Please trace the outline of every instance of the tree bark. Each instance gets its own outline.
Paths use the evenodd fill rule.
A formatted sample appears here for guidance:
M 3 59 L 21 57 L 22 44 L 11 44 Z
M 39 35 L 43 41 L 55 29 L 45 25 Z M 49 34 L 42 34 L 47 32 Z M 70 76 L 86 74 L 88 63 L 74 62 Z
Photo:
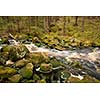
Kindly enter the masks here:
M 82 20 L 82 32 L 84 32 L 84 25 L 85 19 L 83 15 Z
M 64 16 L 63 19 L 63 33 L 65 36 L 66 32 L 66 16 Z
M 75 22 L 74 26 L 78 26 L 78 16 L 75 17 Z

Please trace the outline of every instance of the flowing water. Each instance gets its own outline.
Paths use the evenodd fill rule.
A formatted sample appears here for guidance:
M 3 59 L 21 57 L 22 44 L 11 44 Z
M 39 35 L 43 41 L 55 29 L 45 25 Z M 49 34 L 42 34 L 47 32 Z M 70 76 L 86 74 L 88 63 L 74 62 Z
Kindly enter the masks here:
M 100 80 L 100 72 L 99 74 L 98 69 L 100 69 L 99 66 L 100 68 L 100 48 L 93 48 L 93 47 L 82 49 L 71 50 L 61 51 L 54 49 L 48 49 L 44 47 L 38 47 L 32 43 L 28 44 L 23 44 L 26 46 L 30 52 L 44 52 L 48 53 L 49 56 L 53 56 L 57 58 L 59 60 L 66 64 L 66 61 L 71 61 L 69 62 L 73 61 L 77 61 L 81 63 L 80 64 L 87 70 L 87 73 L 96 78 Z M 15 41 L 16 40 L 9 40 L 10 44 L 13 45 L 17 45 L 20 43 Z M 1 45 L 0 47 L 1 49 L 3 45 Z M 79 77 L 81 78 L 80 75 Z

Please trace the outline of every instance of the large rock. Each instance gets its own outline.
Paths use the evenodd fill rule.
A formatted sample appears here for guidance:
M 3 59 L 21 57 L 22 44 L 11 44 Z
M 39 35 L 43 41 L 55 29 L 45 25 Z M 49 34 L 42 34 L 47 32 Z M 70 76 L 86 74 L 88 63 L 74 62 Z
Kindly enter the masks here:
M 8 78 L 10 82 L 16 83 L 20 82 L 20 81 L 22 78 L 23 77 L 19 74 L 15 74 L 17 75 L 14 75 L 9 78 Z
M 6 64 L 6 62 L 8 59 L 8 52 L 0 52 L 0 64 Z
M 16 61 L 25 57 L 25 55 L 29 52 L 27 48 L 23 45 L 18 45 L 16 46 L 12 46 L 12 48 L 11 48 L 9 53 L 9 57 L 12 61 Z
M 32 77 L 33 73 L 33 67 L 34 67 L 32 63 L 28 63 L 27 65 L 20 70 L 20 74 L 24 77 L 22 78 L 30 79 Z
M 52 71 L 52 64 L 48 64 L 42 63 L 40 66 L 40 71 L 43 73 L 48 73 Z
M 29 61 L 24 59 L 22 59 L 15 62 L 16 69 L 17 68 L 21 68 L 25 66 Z
M 48 55 L 46 53 L 42 53 L 38 52 L 39 53 L 29 53 L 29 56 L 28 54 L 27 59 L 31 59 L 31 60 L 34 65 L 38 65 L 42 63 L 43 62 L 48 62 L 49 60 Z
M 6 67 L 2 67 L 4 68 L 0 68 L 0 77 L 2 78 L 6 78 L 13 75 L 17 73 L 17 72 L 14 68 Z

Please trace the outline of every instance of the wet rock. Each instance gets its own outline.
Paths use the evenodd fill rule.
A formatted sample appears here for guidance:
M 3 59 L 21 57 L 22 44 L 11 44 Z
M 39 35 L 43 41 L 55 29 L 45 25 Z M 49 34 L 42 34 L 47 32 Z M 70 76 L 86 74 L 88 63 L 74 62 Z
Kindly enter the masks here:
M 88 75 L 84 75 L 83 78 L 84 79 L 80 79 L 76 77 L 71 76 L 71 78 L 70 76 L 67 82 L 72 83 L 99 83 L 100 81 L 96 79 L 95 78 Z
M 61 72 L 61 79 L 65 80 L 69 78 L 71 76 L 70 72 L 69 72 L 66 70 L 65 70 Z
M 30 79 L 32 77 L 33 73 L 33 67 L 34 67 L 32 63 L 28 63 L 27 65 L 20 70 L 20 74 L 24 77 L 22 78 Z
M 96 79 L 95 78 L 88 75 L 84 75 L 84 78 L 79 82 L 86 83 L 99 83 L 100 81 Z
M 69 83 L 80 83 L 80 79 L 76 77 L 71 77 L 73 76 L 69 77 L 70 78 L 66 81 Z
M 8 78 L 10 82 L 16 83 L 21 82 L 19 81 L 23 78 L 22 77 L 20 74 L 16 74 L 16 75 L 11 76 L 13 77 Z
M 50 60 L 51 65 L 52 63 L 53 68 L 54 68 L 64 65 L 59 61 L 58 61 L 54 58 Z
M 2 49 L 3 52 L 10 52 L 10 51 L 12 47 L 11 45 L 5 45 L 7 46 L 3 46 Z
M 82 69 L 82 65 L 78 62 L 73 62 L 72 65 L 73 68 Z
M 25 57 L 28 52 L 28 49 L 23 45 L 19 45 L 15 46 L 11 46 L 13 47 L 11 48 L 9 53 L 9 57 L 12 61 L 16 61 Z
M 40 66 L 40 72 L 45 73 L 50 73 L 52 70 L 52 64 L 50 64 L 42 63 Z

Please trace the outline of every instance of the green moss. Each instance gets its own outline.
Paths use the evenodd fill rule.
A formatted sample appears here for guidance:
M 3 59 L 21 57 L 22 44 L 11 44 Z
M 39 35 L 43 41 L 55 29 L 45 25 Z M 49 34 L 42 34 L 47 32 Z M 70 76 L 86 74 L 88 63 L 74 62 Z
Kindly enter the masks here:
M 0 52 L 0 64 L 4 64 L 2 65 L 6 64 L 6 62 L 8 59 L 9 53 L 7 52 Z
M 6 78 L 17 73 L 17 72 L 14 68 L 6 67 L 2 67 L 4 68 L 0 68 L 0 77 L 2 78 Z
M 16 74 L 16 75 L 11 76 L 13 77 L 8 78 L 10 82 L 16 83 L 21 82 L 19 81 L 23 78 L 22 77 L 20 74 Z
M 36 74 L 33 75 L 33 80 L 36 81 L 40 80 L 40 77 Z
M 61 72 L 61 79 L 65 79 L 64 80 L 69 78 L 71 75 L 69 71 L 65 70 Z
M 24 59 L 22 59 L 17 61 L 16 60 L 15 66 L 18 68 L 24 67 L 29 61 Z
M 25 68 L 24 66 L 20 71 L 20 74 L 24 77 L 22 78 L 30 79 L 32 77 L 33 73 L 33 69 L 34 65 L 33 67 L 32 63 L 28 63 Z
M 45 73 L 46 72 L 51 72 L 52 70 L 52 64 L 46 64 L 44 63 L 40 65 L 40 70 Z
M 23 45 L 18 45 L 16 46 L 12 46 L 12 48 L 10 50 L 9 54 L 9 58 L 13 61 L 14 61 L 24 58 L 27 53 L 28 53 L 28 49 Z

